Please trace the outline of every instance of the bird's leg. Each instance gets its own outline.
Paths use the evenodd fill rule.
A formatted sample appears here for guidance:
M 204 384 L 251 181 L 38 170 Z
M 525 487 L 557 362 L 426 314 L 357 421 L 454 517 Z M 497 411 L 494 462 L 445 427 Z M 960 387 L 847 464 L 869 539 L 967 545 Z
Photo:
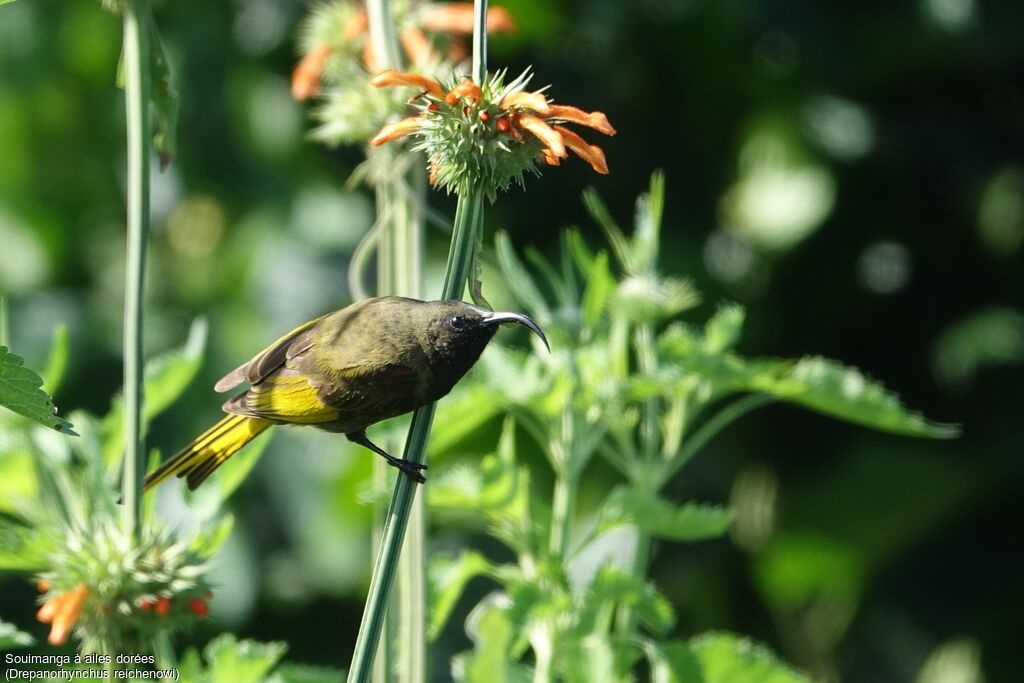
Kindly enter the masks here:
M 427 465 L 410 461 L 392 456 L 368 439 L 365 430 L 357 432 L 349 433 L 345 435 L 349 440 L 365 447 L 384 458 L 390 465 L 395 467 L 415 482 L 420 483 L 425 483 L 425 479 L 421 472 L 422 469 L 427 469 Z

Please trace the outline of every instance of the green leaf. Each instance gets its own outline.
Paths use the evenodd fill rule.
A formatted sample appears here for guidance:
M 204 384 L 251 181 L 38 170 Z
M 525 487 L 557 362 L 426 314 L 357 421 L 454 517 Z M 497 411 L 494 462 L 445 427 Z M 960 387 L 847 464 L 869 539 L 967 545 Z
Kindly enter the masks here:
M 33 371 L 25 366 L 22 358 L 9 352 L 7 347 L 0 346 L 0 405 L 56 431 L 75 436 L 71 423 L 57 416 L 52 398 L 40 389 L 44 381 Z
M 153 143 L 160 160 L 160 170 L 166 170 L 176 152 L 177 126 L 179 99 L 169 68 L 168 62 L 155 23 L 150 15 L 149 20 L 151 51 L 150 65 L 152 77 L 151 101 L 154 105 L 155 115 L 153 123 Z
M 8 4 L 13 2 L 16 0 L 0 0 L 0 5 Z
M 676 641 L 659 643 L 655 642 L 645 642 L 643 648 L 651 665 L 651 683 L 704 683 L 704 679 L 701 669 L 701 665 L 695 654 L 686 644 Z
M 60 386 L 67 366 L 69 351 L 68 333 L 65 325 L 58 325 L 55 329 L 49 357 L 43 375 L 44 381 L 43 388 L 48 394 L 52 395 L 56 393 Z
M 545 324 L 552 319 L 551 313 L 544 299 L 533 280 L 515 253 L 508 235 L 503 231 L 499 231 L 495 237 L 495 251 L 499 265 L 511 292 L 524 306 L 527 310 L 531 311 Z
M 160 354 L 147 362 L 144 375 L 145 397 L 143 422 L 147 425 L 175 401 L 193 380 L 200 367 L 206 340 L 207 327 L 204 319 L 196 319 L 191 327 L 185 346 Z M 124 438 L 123 431 L 123 397 L 119 394 L 114 400 L 110 411 L 104 419 L 102 427 L 105 463 L 111 463 L 122 454 Z
M 749 390 L 761 392 L 843 420 L 880 430 L 904 435 L 940 438 L 953 438 L 959 434 L 959 426 L 931 422 L 917 412 L 911 411 L 902 406 L 897 396 L 882 385 L 867 378 L 857 369 L 820 357 L 807 357 L 774 373 L 757 373 L 749 378 Z
M 5 518 L 0 518 L 0 570 L 15 571 L 33 571 L 42 569 L 47 566 L 47 555 L 51 548 L 46 536 L 39 534 L 36 530 Z
M 661 225 L 663 212 L 665 180 L 663 172 L 655 171 L 651 178 L 649 192 L 639 196 L 636 203 L 634 234 L 632 242 L 632 253 L 634 261 L 634 268 L 642 272 L 652 272 L 656 269 Z
M 716 313 L 709 319 L 705 326 L 705 336 L 704 345 L 707 350 L 714 353 L 719 353 L 731 349 L 738 342 L 741 335 L 745 317 L 745 311 L 742 306 L 735 304 L 727 304 L 720 307 Z
M 432 641 L 439 636 L 456 604 L 462 595 L 466 585 L 475 577 L 488 574 L 492 569 L 491 563 L 482 555 L 474 551 L 464 551 L 456 558 L 444 555 L 437 556 L 431 560 L 428 573 L 431 599 L 431 611 L 428 636 Z
M 527 683 L 530 679 L 527 670 L 515 663 L 512 654 L 513 644 L 520 634 L 522 625 L 516 623 L 506 595 L 492 594 L 475 607 L 467 620 L 467 633 L 475 646 L 473 651 L 457 658 L 453 670 L 456 680 L 468 683 Z
M 341 670 L 324 667 L 317 667 L 287 663 L 280 666 L 267 681 L 267 683 L 337 683 L 346 679 L 346 673 Z
M 577 626 L 581 635 L 588 634 L 598 630 L 598 623 L 602 613 L 607 613 L 607 607 L 629 607 L 654 632 L 663 633 L 672 627 L 675 622 L 675 617 L 670 603 L 652 584 L 642 578 L 625 572 L 610 565 L 606 565 L 599 570 L 582 601 L 582 609 Z
M 469 436 L 475 433 L 499 412 L 499 402 L 494 400 L 492 392 L 486 385 L 462 381 L 446 399 L 438 404 L 428 448 L 431 463 L 438 457 L 444 457 Z
M 583 194 L 583 201 L 589 213 L 604 231 L 615 255 L 622 269 L 631 274 L 637 272 L 637 265 L 634 258 L 631 245 L 601 199 L 597 192 L 592 188 L 587 188 Z
M 34 645 L 35 641 L 30 635 L 19 630 L 13 625 L 0 619 L 0 650 L 6 650 L 23 647 L 28 647 Z
M 226 514 L 214 523 L 207 523 L 201 527 L 189 546 L 189 550 L 199 556 L 205 558 L 211 557 L 216 551 L 229 537 L 234 525 L 234 517 L 230 514 Z
M 697 680 L 704 683 L 810 683 L 810 679 L 792 669 L 784 663 L 778 660 L 774 654 L 766 648 L 747 639 L 728 633 L 711 632 L 689 640 L 689 646 L 699 662 L 702 676 Z
M 601 250 L 593 260 L 591 266 L 586 272 L 586 280 L 587 284 L 582 301 L 582 323 L 585 328 L 591 328 L 599 322 L 609 299 L 615 288 L 615 281 L 609 267 L 607 253 Z
M 283 642 L 260 643 L 249 640 L 239 640 L 232 634 L 227 633 L 218 637 L 206 646 L 204 654 L 208 664 L 209 680 L 213 683 L 261 683 L 286 652 L 288 646 Z
M 597 530 L 602 531 L 624 524 L 633 524 L 650 535 L 674 541 L 695 541 L 715 538 L 727 532 L 732 519 L 732 512 L 726 508 L 689 502 L 679 506 L 656 495 L 643 492 L 633 488 L 619 486 L 609 496 L 602 508 Z

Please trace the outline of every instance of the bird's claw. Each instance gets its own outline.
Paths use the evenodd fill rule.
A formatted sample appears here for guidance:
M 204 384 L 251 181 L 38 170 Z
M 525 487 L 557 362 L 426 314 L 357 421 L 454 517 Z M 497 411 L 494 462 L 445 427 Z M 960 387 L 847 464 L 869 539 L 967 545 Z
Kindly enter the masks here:
M 427 469 L 427 465 L 423 463 L 419 463 L 397 458 L 389 463 L 398 469 L 413 481 L 421 484 L 427 482 L 421 471 Z

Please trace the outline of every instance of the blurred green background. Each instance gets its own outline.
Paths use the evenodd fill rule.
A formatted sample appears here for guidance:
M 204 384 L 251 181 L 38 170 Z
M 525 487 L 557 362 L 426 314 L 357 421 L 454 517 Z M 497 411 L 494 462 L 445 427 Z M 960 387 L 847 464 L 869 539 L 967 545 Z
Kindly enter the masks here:
M 700 321 L 722 300 L 737 300 L 749 309 L 743 353 L 785 356 L 821 354 L 858 366 L 934 419 L 963 423 L 963 438 L 946 443 L 883 436 L 786 407 L 769 407 L 715 440 L 667 491 L 674 498 L 734 502 L 739 516 L 731 539 L 682 547 L 656 546 L 652 576 L 676 605 L 682 634 L 729 628 L 766 642 L 798 666 L 834 671 L 845 682 L 913 681 L 926 659 L 945 643 L 966 667 L 978 653 L 988 681 L 1013 680 L 1018 673 L 1024 587 L 1010 549 L 1018 544 L 1024 462 L 1024 430 L 1020 428 L 1024 350 L 1024 4 L 1014 1 L 938 0 L 845 2 L 704 0 L 511 0 L 504 3 L 521 24 L 518 36 L 491 39 L 491 64 L 517 72 L 530 64 L 561 102 L 605 111 L 620 133 L 602 143 L 613 174 L 601 178 L 576 159 L 500 199 L 487 213 L 488 229 L 508 229 L 517 245 L 555 250 L 560 226 L 580 224 L 595 247 L 602 239 L 578 201 L 582 188 L 592 184 L 626 225 L 652 170 L 665 168 L 668 186 L 662 266 L 693 278 L 707 301 L 691 318 Z M 181 95 L 178 156 L 166 172 L 154 173 L 147 334 L 151 352 L 182 344 L 192 318 L 205 315 L 212 327 L 201 380 L 154 426 L 150 446 L 172 451 L 217 417 L 220 399 L 208 389 L 215 379 L 292 325 L 348 303 L 348 257 L 373 220 L 372 192 L 345 186 L 362 150 L 329 150 L 307 141 L 308 107 L 290 100 L 296 28 L 310 5 L 283 0 L 175 1 L 159 6 L 155 14 Z M 119 385 L 124 239 L 123 97 L 115 85 L 121 23 L 94 1 L 21 0 L 0 8 L 0 291 L 12 300 L 12 349 L 40 368 L 56 323 L 69 325 L 73 359 L 57 405 L 104 413 Z M 370 562 L 369 509 L 360 502 L 371 458 L 330 435 L 280 429 L 267 455 L 235 500 L 240 519 L 218 567 L 214 620 L 196 642 L 228 628 L 250 638 L 288 640 L 292 660 L 345 667 L 360 616 Z M 0 576 L 0 611 L 24 628 L 33 622 L 35 591 L 21 579 Z M 433 543 L 448 548 L 487 542 L 474 534 L 437 528 Z M 460 628 L 448 628 L 437 652 L 456 652 L 467 644 Z M 445 254 L 445 235 L 433 230 L 429 247 L 435 275 Z M 434 205 L 451 215 L 453 201 L 438 194 Z

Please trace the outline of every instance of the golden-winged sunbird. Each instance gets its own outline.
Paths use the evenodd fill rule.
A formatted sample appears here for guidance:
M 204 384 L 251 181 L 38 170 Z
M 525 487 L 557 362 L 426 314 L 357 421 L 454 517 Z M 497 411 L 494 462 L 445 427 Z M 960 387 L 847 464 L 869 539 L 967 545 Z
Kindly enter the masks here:
M 195 489 L 219 466 L 251 440 L 274 424 L 310 425 L 327 431 L 345 434 L 348 439 L 375 452 L 416 482 L 425 481 L 420 471 L 427 466 L 393 457 L 368 439 L 365 429 L 376 422 L 415 410 L 445 396 L 475 363 L 501 323 L 517 323 L 527 326 L 547 344 L 543 332 L 529 317 L 516 313 L 498 313 L 458 301 L 422 301 L 398 297 L 383 297 L 364 300 L 299 326 L 217 382 L 214 389 L 222 393 L 247 382 L 250 386 L 224 403 L 222 409 L 229 414 L 144 478 L 146 491 L 172 475 L 187 477 L 188 488 Z

